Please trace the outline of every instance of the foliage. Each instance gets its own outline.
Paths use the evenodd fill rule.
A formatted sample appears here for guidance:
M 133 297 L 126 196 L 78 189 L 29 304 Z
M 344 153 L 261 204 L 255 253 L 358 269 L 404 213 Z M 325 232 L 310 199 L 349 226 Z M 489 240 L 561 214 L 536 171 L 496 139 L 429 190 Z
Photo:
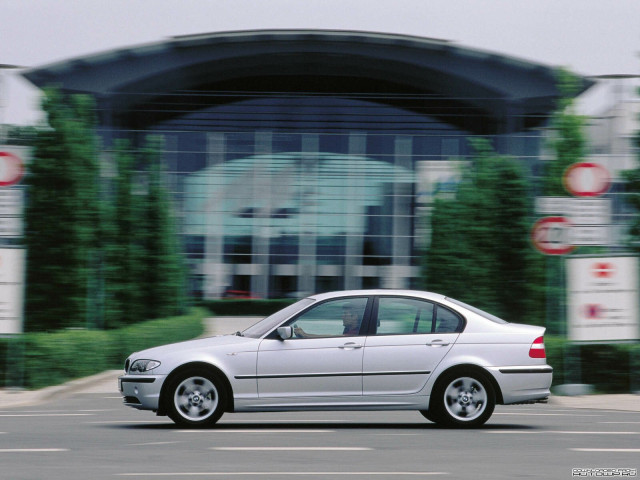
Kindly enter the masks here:
M 622 172 L 625 180 L 625 200 L 634 210 L 635 214 L 628 233 L 628 242 L 630 247 L 636 252 L 640 252 L 640 129 L 634 137 L 634 142 L 637 149 L 637 163 L 638 167 L 634 169 Z M 637 93 L 640 95 L 640 88 Z
M 7 129 L 6 140 L 6 145 L 27 146 L 33 146 L 36 140 L 38 132 L 38 128 L 34 126 L 9 125 L 5 127 Z
M 133 352 L 159 345 L 186 340 L 197 337 L 203 333 L 203 319 L 209 313 L 202 309 L 194 309 L 187 315 L 148 321 L 114 330 L 102 331 L 79 329 L 59 331 L 52 333 L 32 333 L 24 335 L 25 368 L 24 375 L 24 386 L 28 388 L 41 388 L 46 386 L 59 384 L 72 379 L 99 373 L 106 370 L 122 368 L 125 359 Z
M 160 138 L 150 136 L 147 140 L 147 145 L 142 152 L 143 160 L 148 169 L 148 191 L 144 213 L 146 262 L 145 263 L 146 277 L 144 294 L 148 308 L 147 312 L 153 317 L 175 315 L 184 308 L 184 270 L 179 252 L 178 237 L 169 192 L 166 186 L 164 173 L 159 155 L 161 148 Z
M 562 337 L 545 336 L 545 342 L 547 357 L 547 363 L 554 368 L 553 385 L 558 385 L 572 383 L 583 383 L 593 385 L 598 393 L 622 393 L 640 391 L 640 344 L 575 344 Z
M 548 163 L 546 173 L 544 185 L 544 194 L 550 196 L 563 196 L 567 194 L 563 184 L 563 176 L 566 169 L 571 165 L 582 160 L 585 154 L 586 140 L 583 131 L 586 121 L 586 117 L 575 114 L 574 107 L 574 97 L 579 93 L 581 84 L 579 79 L 575 75 L 564 69 L 558 69 L 557 74 L 558 88 L 561 94 L 557 107 L 551 121 L 552 137 L 549 144 L 554 152 L 554 160 Z
M 26 329 L 33 330 L 84 326 L 88 319 L 88 280 L 96 274 L 91 269 L 90 254 L 97 244 L 97 234 L 99 222 L 97 142 L 94 132 L 93 103 L 89 97 L 79 95 L 67 99 L 55 90 L 46 90 L 43 105 L 51 128 L 39 130 L 35 144 L 34 155 L 27 181 L 29 195 L 25 213 L 25 242 L 28 249 L 26 301 L 25 307 Z
M 527 182 L 517 162 L 510 158 L 496 155 L 486 141 L 476 139 L 473 143 L 477 153 L 472 165 L 465 174 L 454 199 L 437 198 L 432 215 L 432 241 L 426 256 L 425 284 L 428 289 L 460 299 L 508 320 L 539 324 L 542 320 L 542 297 L 532 285 L 539 284 L 539 269 L 535 269 L 536 261 L 529 242 L 529 223 L 530 199 Z
M 27 331 L 54 330 L 61 328 L 115 328 L 123 324 L 180 314 L 185 310 L 184 274 L 169 194 L 161 165 L 161 144 L 157 138 L 150 137 L 142 149 L 133 149 L 128 142 L 120 140 L 114 143 L 112 171 L 108 171 L 108 158 L 101 165 L 97 138 L 94 132 L 94 104 L 88 96 L 65 96 L 56 90 L 46 90 L 43 106 L 48 118 L 48 127 L 36 130 L 34 154 L 28 178 L 28 198 L 25 217 L 25 240 L 28 250 L 25 325 Z

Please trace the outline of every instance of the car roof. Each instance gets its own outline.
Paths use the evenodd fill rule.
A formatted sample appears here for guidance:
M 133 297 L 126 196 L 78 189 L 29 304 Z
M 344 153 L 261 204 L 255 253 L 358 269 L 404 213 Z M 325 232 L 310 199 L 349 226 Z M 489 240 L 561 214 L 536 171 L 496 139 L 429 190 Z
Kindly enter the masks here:
M 354 290 L 336 291 L 316 294 L 308 297 L 314 300 L 319 301 L 336 298 L 358 296 L 401 296 L 416 297 L 436 301 L 441 301 L 445 299 L 444 295 L 431 292 L 405 289 L 362 289 L 360 290 Z

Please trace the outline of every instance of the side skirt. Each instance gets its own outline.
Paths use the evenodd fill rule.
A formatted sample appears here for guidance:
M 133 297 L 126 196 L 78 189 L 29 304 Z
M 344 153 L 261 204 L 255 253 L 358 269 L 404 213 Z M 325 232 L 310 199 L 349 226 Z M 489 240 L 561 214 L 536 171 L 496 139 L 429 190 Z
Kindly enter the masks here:
M 254 412 L 303 411 L 354 410 L 366 411 L 389 410 L 425 410 L 429 403 L 429 396 L 419 395 L 404 395 L 402 396 L 348 396 L 330 397 L 326 396 L 320 397 L 278 397 L 254 399 L 235 399 L 235 412 Z

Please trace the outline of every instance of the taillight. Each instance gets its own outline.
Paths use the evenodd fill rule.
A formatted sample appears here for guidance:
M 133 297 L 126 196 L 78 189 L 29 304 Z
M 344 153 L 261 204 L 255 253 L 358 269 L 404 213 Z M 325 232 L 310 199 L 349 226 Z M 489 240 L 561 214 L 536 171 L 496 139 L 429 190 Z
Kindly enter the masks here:
M 529 355 L 532 358 L 546 358 L 545 346 L 543 338 L 542 336 L 535 339 L 530 348 Z

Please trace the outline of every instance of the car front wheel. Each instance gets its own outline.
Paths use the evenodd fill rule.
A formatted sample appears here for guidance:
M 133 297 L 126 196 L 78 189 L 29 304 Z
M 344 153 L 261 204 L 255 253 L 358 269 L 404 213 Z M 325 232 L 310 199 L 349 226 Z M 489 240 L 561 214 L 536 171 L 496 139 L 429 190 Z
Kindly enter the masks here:
M 221 381 L 213 374 L 197 370 L 188 370 L 170 380 L 166 393 L 167 414 L 176 424 L 191 427 L 208 427 L 216 423 L 223 414 L 226 400 L 226 393 Z
M 439 380 L 434 388 L 433 409 L 431 416 L 440 424 L 453 427 L 475 427 L 483 425 L 491 416 L 495 407 L 495 392 L 489 380 L 482 374 L 475 372 L 458 373 L 450 374 Z

